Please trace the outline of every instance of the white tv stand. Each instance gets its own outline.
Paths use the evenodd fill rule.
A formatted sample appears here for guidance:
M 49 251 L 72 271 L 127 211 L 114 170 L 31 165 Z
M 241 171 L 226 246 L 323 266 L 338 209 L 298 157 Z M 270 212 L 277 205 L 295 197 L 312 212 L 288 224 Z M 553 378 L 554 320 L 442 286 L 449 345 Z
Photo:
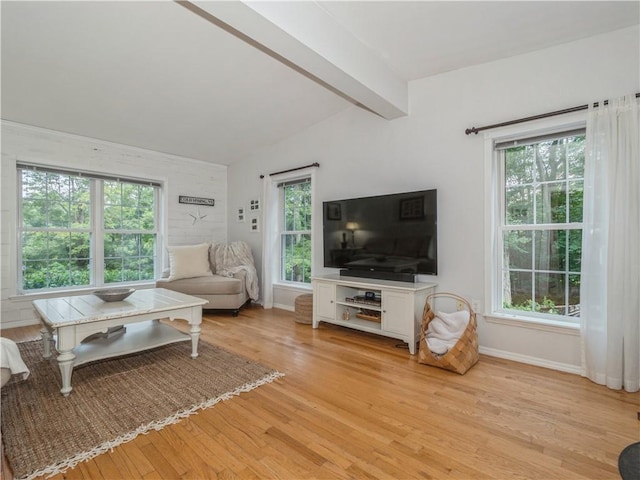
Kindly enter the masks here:
M 408 344 L 410 353 L 415 354 L 419 339 L 423 308 L 427 296 L 435 291 L 436 283 L 414 283 L 360 278 L 336 275 L 312 277 L 313 295 L 313 328 L 318 328 L 321 321 L 402 340 Z M 367 292 L 373 292 L 375 300 L 363 299 Z

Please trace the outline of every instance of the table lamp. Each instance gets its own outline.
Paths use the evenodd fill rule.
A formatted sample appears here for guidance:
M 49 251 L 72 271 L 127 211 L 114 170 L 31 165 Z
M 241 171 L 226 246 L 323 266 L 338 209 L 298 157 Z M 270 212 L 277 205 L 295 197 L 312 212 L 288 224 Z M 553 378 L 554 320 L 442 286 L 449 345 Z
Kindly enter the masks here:
M 352 239 L 352 248 L 355 248 L 355 232 L 359 227 L 358 223 L 354 222 L 347 222 L 346 227 L 347 230 L 351 233 Z

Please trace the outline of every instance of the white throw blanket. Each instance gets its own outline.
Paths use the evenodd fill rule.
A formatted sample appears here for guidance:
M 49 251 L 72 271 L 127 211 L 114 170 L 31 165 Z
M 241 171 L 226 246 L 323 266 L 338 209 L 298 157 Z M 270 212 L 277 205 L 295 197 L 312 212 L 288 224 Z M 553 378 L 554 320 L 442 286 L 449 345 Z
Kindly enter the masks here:
M 449 351 L 456 343 L 464 332 L 470 319 L 470 312 L 466 310 L 462 310 L 452 313 L 436 312 L 435 316 L 428 325 L 425 337 L 428 346 L 431 352 L 438 355 L 443 355 Z
M 245 287 L 250 298 L 255 301 L 259 299 L 259 290 L 258 279 L 251 250 L 249 246 L 244 242 L 240 241 L 236 241 L 229 244 L 212 244 L 210 252 L 210 260 L 215 269 L 215 273 L 222 276 L 233 277 L 234 274 L 242 270 L 246 271 L 245 282 Z
M 30 372 L 26 365 L 23 361 L 16 343 L 9 339 L 5 338 L 0 338 L 0 367 L 9 369 L 13 375 L 22 375 L 22 379 L 27 379 L 30 373 Z

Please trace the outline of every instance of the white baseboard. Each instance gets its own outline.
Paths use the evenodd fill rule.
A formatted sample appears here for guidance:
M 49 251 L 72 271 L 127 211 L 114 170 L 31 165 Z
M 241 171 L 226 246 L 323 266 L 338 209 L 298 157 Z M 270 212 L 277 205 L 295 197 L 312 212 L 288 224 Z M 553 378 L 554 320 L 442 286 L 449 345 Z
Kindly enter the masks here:
M 528 364 L 565 372 L 580 375 L 581 373 L 581 367 L 576 365 L 561 363 L 529 356 L 480 346 L 479 351 L 481 354 Z
M 273 308 L 277 308 L 293 312 L 295 311 L 294 306 L 282 304 L 275 304 L 274 302 L 273 307 Z
M 38 325 L 41 323 L 36 319 L 26 319 L 22 320 L 14 321 L 0 322 L 0 328 L 4 330 L 8 329 L 29 326 Z

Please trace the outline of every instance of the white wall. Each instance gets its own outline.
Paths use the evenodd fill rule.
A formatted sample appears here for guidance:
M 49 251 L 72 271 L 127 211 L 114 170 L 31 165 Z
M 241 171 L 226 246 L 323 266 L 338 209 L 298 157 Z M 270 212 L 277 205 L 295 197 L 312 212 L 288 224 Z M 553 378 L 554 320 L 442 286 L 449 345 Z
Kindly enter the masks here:
M 3 328 L 37 323 L 37 317 L 31 305 L 32 296 L 17 297 L 16 273 L 17 263 L 16 215 L 17 211 L 16 161 L 44 164 L 57 167 L 156 180 L 163 183 L 162 230 L 164 245 L 194 244 L 204 242 L 227 242 L 227 167 L 176 156 L 22 125 L 9 122 L 2 122 L 2 148 L 0 208 L 1 215 L 0 222 L 0 321 Z M 196 207 L 178 203 L 178 195 L 196 196 L 215 199 L 215 207 L 200 207 L 200 214 L 207 217 L 195 223 L 189 213 L 196 213 Z
M 415 81 L 410 84 L 410 115 L 390 122 L 354 106 L 282 142 L 260 151 L 229 167 L 229 239 L 246 241 L 251 245 L 258 267 L 262 258 L 260 235 L 249 231 L 249 223 L 236 223 L 233 214 L 237 206 L 248 205 L 250 198 L 260 198 L 261 186 L 259 175 L 316 162 L 320 163 L 316 178 L 314 216 L 314 275 L 336 272 L 322 268 L 321 221 L 321 202 L 334 199 L 433 188 L 438 188 L 439 242 L 439 276 L 421 279 L 439 282 L 439 291 L 454 291 L 470 299 L 484 299 L 484 178 L 483 135 L 465 136 L 464 128 L 501 122 L 640 91 L 639 33 L 638 26 L 560 46 Z M 580 364 L 579 337 L 575 331 L 534 329 L 486 322 L 482 317 L 479 321 L 480 343 L 484 352 L 576 372 Z M 274 304 L 290 301 L 294 294 L 275 291 Z

